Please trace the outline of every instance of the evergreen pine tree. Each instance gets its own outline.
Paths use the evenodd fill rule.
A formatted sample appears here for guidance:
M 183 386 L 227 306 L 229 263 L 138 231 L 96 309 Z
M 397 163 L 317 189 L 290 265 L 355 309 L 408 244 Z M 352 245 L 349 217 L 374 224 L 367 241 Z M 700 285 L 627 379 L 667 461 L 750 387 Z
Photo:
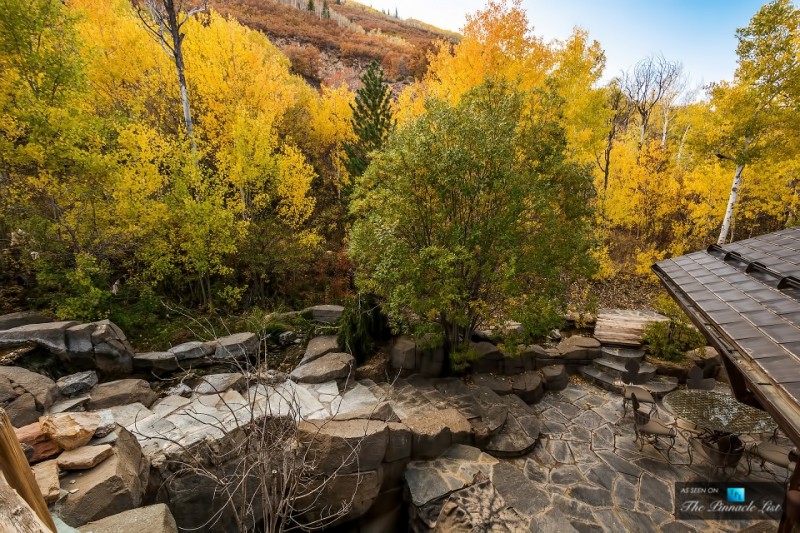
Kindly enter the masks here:
M 307 6 L 307 10 L 313 12 L 315 11 L 315 7 L 314 0 L 308 0 Z
M 324 19 L 330 19 L 331 17 L 329 6 L 327 0 L 323 0 L 323 5 L 322 9 L 321 16 Z
M 356 93 L 355 105 L 351 104 L 353 112 L 352 125 L 357 138 L 355 142 L 344 147 L 347 158 L 346 166 L 348 171 L 353 177 L 360 176 L 366 169 L 370 162 L 369 153 L 382 148 L 388 136 L 394 128 L 395 122 L 392 116 L 391 105 L 391 90 L 384 80 L 383 69 L 373 60 L 361 78 L 363 85 Z

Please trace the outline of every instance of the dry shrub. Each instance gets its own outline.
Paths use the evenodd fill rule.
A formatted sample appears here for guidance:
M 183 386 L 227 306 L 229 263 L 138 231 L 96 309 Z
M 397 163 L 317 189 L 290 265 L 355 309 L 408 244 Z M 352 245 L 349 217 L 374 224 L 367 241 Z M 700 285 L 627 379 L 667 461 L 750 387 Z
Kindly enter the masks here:
M 311 79 L 318 79 L 321 65 L 320 52 L 315 46 L 308 44 L 305 45 L 291 44 L 282 48 L 282 52 L 288 57 L 292 65 L 292 69 L 295 73 Z

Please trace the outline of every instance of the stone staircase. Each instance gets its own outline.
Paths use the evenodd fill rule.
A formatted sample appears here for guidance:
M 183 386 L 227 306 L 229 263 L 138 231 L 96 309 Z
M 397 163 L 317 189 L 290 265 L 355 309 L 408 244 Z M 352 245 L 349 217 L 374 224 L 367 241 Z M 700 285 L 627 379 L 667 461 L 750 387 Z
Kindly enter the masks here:
M 649 390 L 656 398 L 661 397 L 677 388 L 678 383 L 676 378 L 657 376 L 655 367 L 643 362 L 645 351 L 640 349 L 622 347 L 602 346 L 601 351 L 601 357 L 593 361 L 592 365 L 579 368 L 581 375 L 589 381 L 606 390 L 618 393 L 622 392 L 622 375 L 626 370 L 625 365 L 633 359 L 640 363 L 640 373 L 648 379 L 642 386 Z

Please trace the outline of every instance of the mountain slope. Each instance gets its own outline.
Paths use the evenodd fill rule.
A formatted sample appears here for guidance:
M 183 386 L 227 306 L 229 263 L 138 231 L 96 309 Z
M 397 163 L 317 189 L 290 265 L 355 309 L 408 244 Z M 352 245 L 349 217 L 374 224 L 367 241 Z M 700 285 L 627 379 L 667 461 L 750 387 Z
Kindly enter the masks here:
M 316 86 L 323 82 L 332 84 L 345 83 L 353 85 L 370 61 L 376 60 L 384 67 L 388 81 L 399 83 L 421 76 L 427 67 L 427 52 L 433 48 L 438 40 L 458 41 L 459 35 L 413 20 L 401 20 L 353 1 L 341 4 L 329 3 L 330 18 L 322 18 L 322 1 L 316 2 L 315 11 L 308 11 L 308 2 L 299 0 L 212 0 L 212 7 L 223 15 L 233 17 L 243 24 L 266 34 L 270 40 L 282 49 L 292 62 L 294 70 Z

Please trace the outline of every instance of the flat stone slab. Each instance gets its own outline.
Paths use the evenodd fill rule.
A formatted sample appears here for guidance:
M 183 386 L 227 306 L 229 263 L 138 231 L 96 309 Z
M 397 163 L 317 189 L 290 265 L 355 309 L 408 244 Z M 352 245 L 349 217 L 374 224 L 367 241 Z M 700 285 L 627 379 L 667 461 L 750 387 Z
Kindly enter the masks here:
M 242 359 L 248 357 L 258 355 L 260 340 L 256 334 L 249 332 L 241 332 L 213 340 L 210 344 L 214 349 L 213 357 L 216 359 Z
M 178 360 L 175 354 L 171 352 L 149 352 L 145 353 L 138 353 L 133 356 L 133 365 L 135 369 L 149 371 L 172 372 L 178 370 L 179 366 Z
M 5 330 L 0 331 L 0 347 L 15 346 L 29 342 L 33 342 L 48 349 L 52 352 L 58 354 L 65 354 L 67 350 L 65 329 L 80 324 L 75 321 L 63 321 L 57 322 L 31 324 L 20 326 Z
M 86 470 L 94 467 L 113 454 L 113 448 L 108 444 L 93 446 L 85 446 L 72 450 L 63 452 L 57 459 L 58 468 L 65 470 Z
M 242 373 L 223 373 L 221 374 L 212 374 L 206 375 L 200 378 L 200 383 L 194 388 L 194 392 L 199 395 L 218 393 L 222 393 L 230 389 L 243 390 L 246 385 L 246 381 Z
M 82 394 L 87 392 L 98 383 L 98 378 L 95 371 L 90 370 L 65 376 L 57 380 L 56 384 L 62 395 L 69 397 L 78 394 Z
M 168 507 L 164 504 L 157 504 L 133 509 L 85 524 L 78 529 L 82 533 L 112 533 L 127 532 L 150 533 L 178 533 L 176 523 Z
M 35 311 L 23 311 L 1 315 L 0 316 L 0 330 L 6 330 L 22 326 L 45 323 L 52 322 L 52 319 Z
M 317 305 L 306 309 L 304 313 L 310 314 L 312 319 L 319 322 L 330 323 L 336 323 L 341 317 L 344 311 L 344 307 L 339 305 Z
M 310 339 L 303 357 L 299 364 L 302 365 L 313 361 L 329 353 L 339 352 L 337 337 L 332 335 L 328 336 L 321 336 Z
M 173 354 L 178 362 L 191 359 L 196 359 L 210 356 L 215 350 L 215 346 L 209 343 L 198 341 L 190 341 L 171 348 L 167 351 Z
M 493 466 L 499 461 L 495 458 L 473 447 L 461 445 L 454 445 L 433 461 L 413 461 L 408 464 L 404 475 L 413 504 L 419 507 L 424 505 L 449 493 L 472 484 L 475 474 L 482 472 L 484 476 L 489 477 Z
M 355 360 L 352 355 L 344 353 L 329 353 L 309 363 L 299 366 L 291 372 L 289 377 L 294 381 L 302 383 L 323 383 L 329 381 L 343 379 L 347 378 L 352 371 L 355 364 Z

